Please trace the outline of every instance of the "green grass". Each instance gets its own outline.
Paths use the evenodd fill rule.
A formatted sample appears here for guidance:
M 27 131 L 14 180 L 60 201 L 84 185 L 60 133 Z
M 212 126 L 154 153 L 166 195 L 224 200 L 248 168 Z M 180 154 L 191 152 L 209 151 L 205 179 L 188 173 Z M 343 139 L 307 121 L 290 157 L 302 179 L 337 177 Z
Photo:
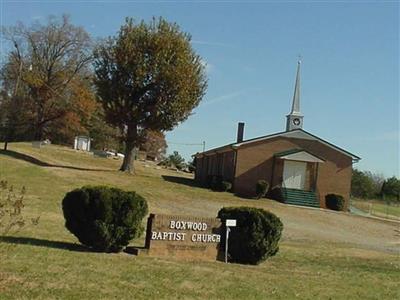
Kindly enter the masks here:
M 372 215 L 383 217 L 398 219 L 400 219 L 400 205 L 392 202 L 390 203 L 382 202 L 384 201 L 371 200 L 353 199 L 352 201 L 352 205 L 361 210 Z
M 258 266 L 250 266 L 217 262 L 185 261 L 169 258 L 137 257 L 123 253 L 115 254 L 105 254 L 82 251 L 75 238 L 65 229 L 60 203 L 66 192 L 86 184 L 103 184 L 116 186 L 129 190 L 135 190 L 148 200 L 150 213 L 178 213 L 203 216 L 215 216 L 220 206 L 247 205 L 269 208 L 270 202 L 249 201 L 238 198 L 229 193 L 217 193 L 191 186 L 189 176 L 166 170 L 160 170 L 137 163 L 137 175 L 133 176 L 116 172 L 121 162 L 111 159 L 95 158 L 85 153 L 77 152 L 64 147 L 50 146 L 36 150 L 26 143 L 14 144 L 10 144 L 11 153 L 0 152 L 0 179 L 6 179 L 16 187 L 27 186 L 26 218 L 41 216 L 38 226 L 28 226 L 20 232 L 0 240 L 0 299 L 227 299 L 395 299 L 400 297 L 398 280 L 400 264 L 397 256 L 390 253 L 358 248 L 348 244 L 321 242 L 283 240 L 277 255 Z M 34 164 L 15 155 L 21 153 L 53 166 L 42 167 L 36 160 Z M 143 237 L 132 242 L 138 245 L 143 244 Z
M 216 299 L 292 299 L 296 298 L 305 299 L 396 299 L 398 272 L 393 261 L 377 256 L 359 257 L 349 248 L 335 248 L 335 255 L 328 246 L 309 247 L 298 244 L 284 244 L 279 254 L 260 266 L 247 266 L 232 264 L 226 265 L 219 262 L 182 262 L 177 260 L 130 256 L 125 254 L 104 254 L 77 252 L 48 247 L 21 245 L 2 245 L 1 252 L 2 265 L 0 278 L 5 277 L 7 284 L 2 291 L 2 299 L 33 298 L 100 299 L 123 298 L 142 299 L 197 299 L 201 298 Z

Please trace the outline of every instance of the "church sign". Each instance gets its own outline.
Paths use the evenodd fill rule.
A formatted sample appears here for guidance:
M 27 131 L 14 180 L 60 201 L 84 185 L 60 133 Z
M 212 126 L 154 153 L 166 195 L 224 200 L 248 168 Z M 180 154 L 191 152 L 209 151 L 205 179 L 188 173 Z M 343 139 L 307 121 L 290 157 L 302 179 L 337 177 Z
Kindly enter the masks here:
M 220 219 L 214 218 L 204 218 L 185 216 L 171 215 L 151 214 L 148 219 L 146 237 L 146 243 L 145 247 L 149 255 L 154 256 L 173 256 L 192 259 L 216 260 L 219 256 L 219 245 L 221 241 L 221 223 Z

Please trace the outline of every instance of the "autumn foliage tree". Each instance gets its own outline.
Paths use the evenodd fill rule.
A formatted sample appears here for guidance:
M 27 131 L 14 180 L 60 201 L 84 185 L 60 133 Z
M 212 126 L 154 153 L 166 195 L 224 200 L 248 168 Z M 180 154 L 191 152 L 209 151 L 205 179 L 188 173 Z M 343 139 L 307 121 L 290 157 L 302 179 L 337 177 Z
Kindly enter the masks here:
M 168 22 L 163 19 L 154 19 L 149 23 L 141 22 L 137 24 L 131 18 L 127 18 L 116 37 L 110 37 L 95 50 L 95 60 L 94 64 L 95 76 L 94 81 L 99 99 L 103 105 L 107 121 L 114 126 L 118 126 L 124 134 L 125 150 L 125 157 L 120 170 L 133 172 L 133 148 L 140 147 L 144 130 L 170 130 L 175 126 L 188 118 L 194 108 L 199 104 L 206 90 L 205 70 L 200 58 L 193 50 L 190 43 L 191 38 L 189 34 L 182 32 L 177 24 Z
M 96 111 L 100 109 L 99 105 L 95 99 L 95 95 L 91 88 L 89 80 L 81 80 L 79 77 L 78 80 L 72 80 L 70 88 L 70 98 L 69 109 L 59 118 L 53 121 L 48 131 L 48 136 L 56 143 L 62 144 L 65 143 L 71 144 L 73 142 L 75 135 L 88 135 L 90 130 L 91 125 L 95 116 Z
M 121 134 L 119 129 L 110 125 L 105 121 L 104 112 L 102 106 L 98 103 L 95 110 L 91 116 L 89 124 L 87 128 L 88 130 L 88 134 L 92 139 L 91 144 L 94 149 L 113 149 L 121 152 L 123 147 L 121 140 Z
M 165 138 L 165 134 L 163 132 L 151 130 L 146 130 L 144 136 L 144 140 L 140 148 L 142 150 L 146 151 L 147 154 L 152 156 L 158 160 L 160 160 L 165 156 L 167 147 L 167 143 Z
M 26 122 L 33 124 L 34 139 L 42 140 L 50 124 L 64 117 L 71 111 L 73 103 L 76 103 L 76 86 L 79 81 L 86 81 L 89 73 L 88 67 L 92 58 L 92 50 L 90 36 L 83 28 L 72 25 L 66 15 L 61 18 L 49 17 L 47 24 L 36 23 L 29 27 L 20 23 L 16 26 L 2 28 L 3 38 L 9 42 L 11 48 L 2 67 L 1 77 L 3 88 L 9 94 L 16 96 L 25 95 L 31 109 L 31 119 Z

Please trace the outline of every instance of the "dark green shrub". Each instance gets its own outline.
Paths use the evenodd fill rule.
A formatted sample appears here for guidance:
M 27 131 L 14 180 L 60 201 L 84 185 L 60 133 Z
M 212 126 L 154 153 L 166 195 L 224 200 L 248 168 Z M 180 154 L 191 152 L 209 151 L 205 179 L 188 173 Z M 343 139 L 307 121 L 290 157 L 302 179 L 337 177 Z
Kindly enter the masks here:
M 271 189 L 270 190 L 268 193 L 268 197 L 272 199 L 276 200 L 280 202 L 284 202 L 283 196 L 283 192 L 281 187 L 280 186 L 276 186 Z
M 211 175 L 207 175 L 206 180 L 206 186 L 207 188 L 211 188 L 214 184 L 215 180 L 215 176 Z
M 283 224 L 278 217 L 271 213 L 262 209 L 245 207 L 227 207 L 221 209 L 218 213 L 218 218 L 220 218 L 225 225 L 225 219 L 233 219 L 237 220 L 237 226 L 231 228 L 228 251 L 230 256 L 230 261 L 235 262 L 249 264 L 257 264 L 271 256 L 275 255 L 279 251 L 278 243 L 280 239 L 283 228 Z M 225 245 L 225 237 L 223 236 L 221 245 Z
M 267 181 L 263 180 L 258 180 L 256 184 L 256 195 L 257 199 L 259 199 L 265 196 L 267 192 L 269 187 L 269 183 Z
M 345 201 L 343 197 L 343 196 L 335 194 L 329 194 L 325 196 L 326 206 L 327 208 L 338 211 L 344 211 Z
M 207 187 L 215 191 L 217 191 L 221 190 L 221 184 L 223 180 L 222 176 L 218 175 L 208 175 L 207 178 L 207 184 L 206 182 Z
M 214 191 L 225 192 L 231 189 L 232 188 L 232 184 L 228 181 L 224 181 L 222 176 L 218 175 L 213 175 L 211 181 L 210 188 Z
M 232 184 L 228 181 L 222 181 L 221 184 L 221 188 L 220 186 L 221 191 L 226 192 L 230 190 L 231 190 L 232 186 Z
M 81 243 L 97 251 L 108 252 L 116 252 L 120 251 L 134 238 L 140 236 L 143 230 L 141 223 L 148 210 L 147 203 L 144 198 L 134 192 L 127 192 L 120 189 L 101 186 L 86 186 L 67 193 L 62 202 L 64 217 L 66 221 L 65 225 L 68 230 L 78 238 Z

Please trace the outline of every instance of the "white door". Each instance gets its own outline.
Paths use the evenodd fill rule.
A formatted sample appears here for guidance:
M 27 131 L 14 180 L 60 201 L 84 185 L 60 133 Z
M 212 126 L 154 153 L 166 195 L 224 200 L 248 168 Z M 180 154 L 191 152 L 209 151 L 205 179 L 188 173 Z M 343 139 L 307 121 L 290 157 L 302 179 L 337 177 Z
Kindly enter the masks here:
M 88 147 L 87 142 L 86 140 L 82 140 L 82 146 L 81 150 L 87 151 L 87 145 Z
M 285 160 L 284 163 L 283 177 L 283 181 L 284 187 L 288 188 L 299 189 L 304 190 L 305 185 L 306 167 L 306 163 L 304 162 Z

